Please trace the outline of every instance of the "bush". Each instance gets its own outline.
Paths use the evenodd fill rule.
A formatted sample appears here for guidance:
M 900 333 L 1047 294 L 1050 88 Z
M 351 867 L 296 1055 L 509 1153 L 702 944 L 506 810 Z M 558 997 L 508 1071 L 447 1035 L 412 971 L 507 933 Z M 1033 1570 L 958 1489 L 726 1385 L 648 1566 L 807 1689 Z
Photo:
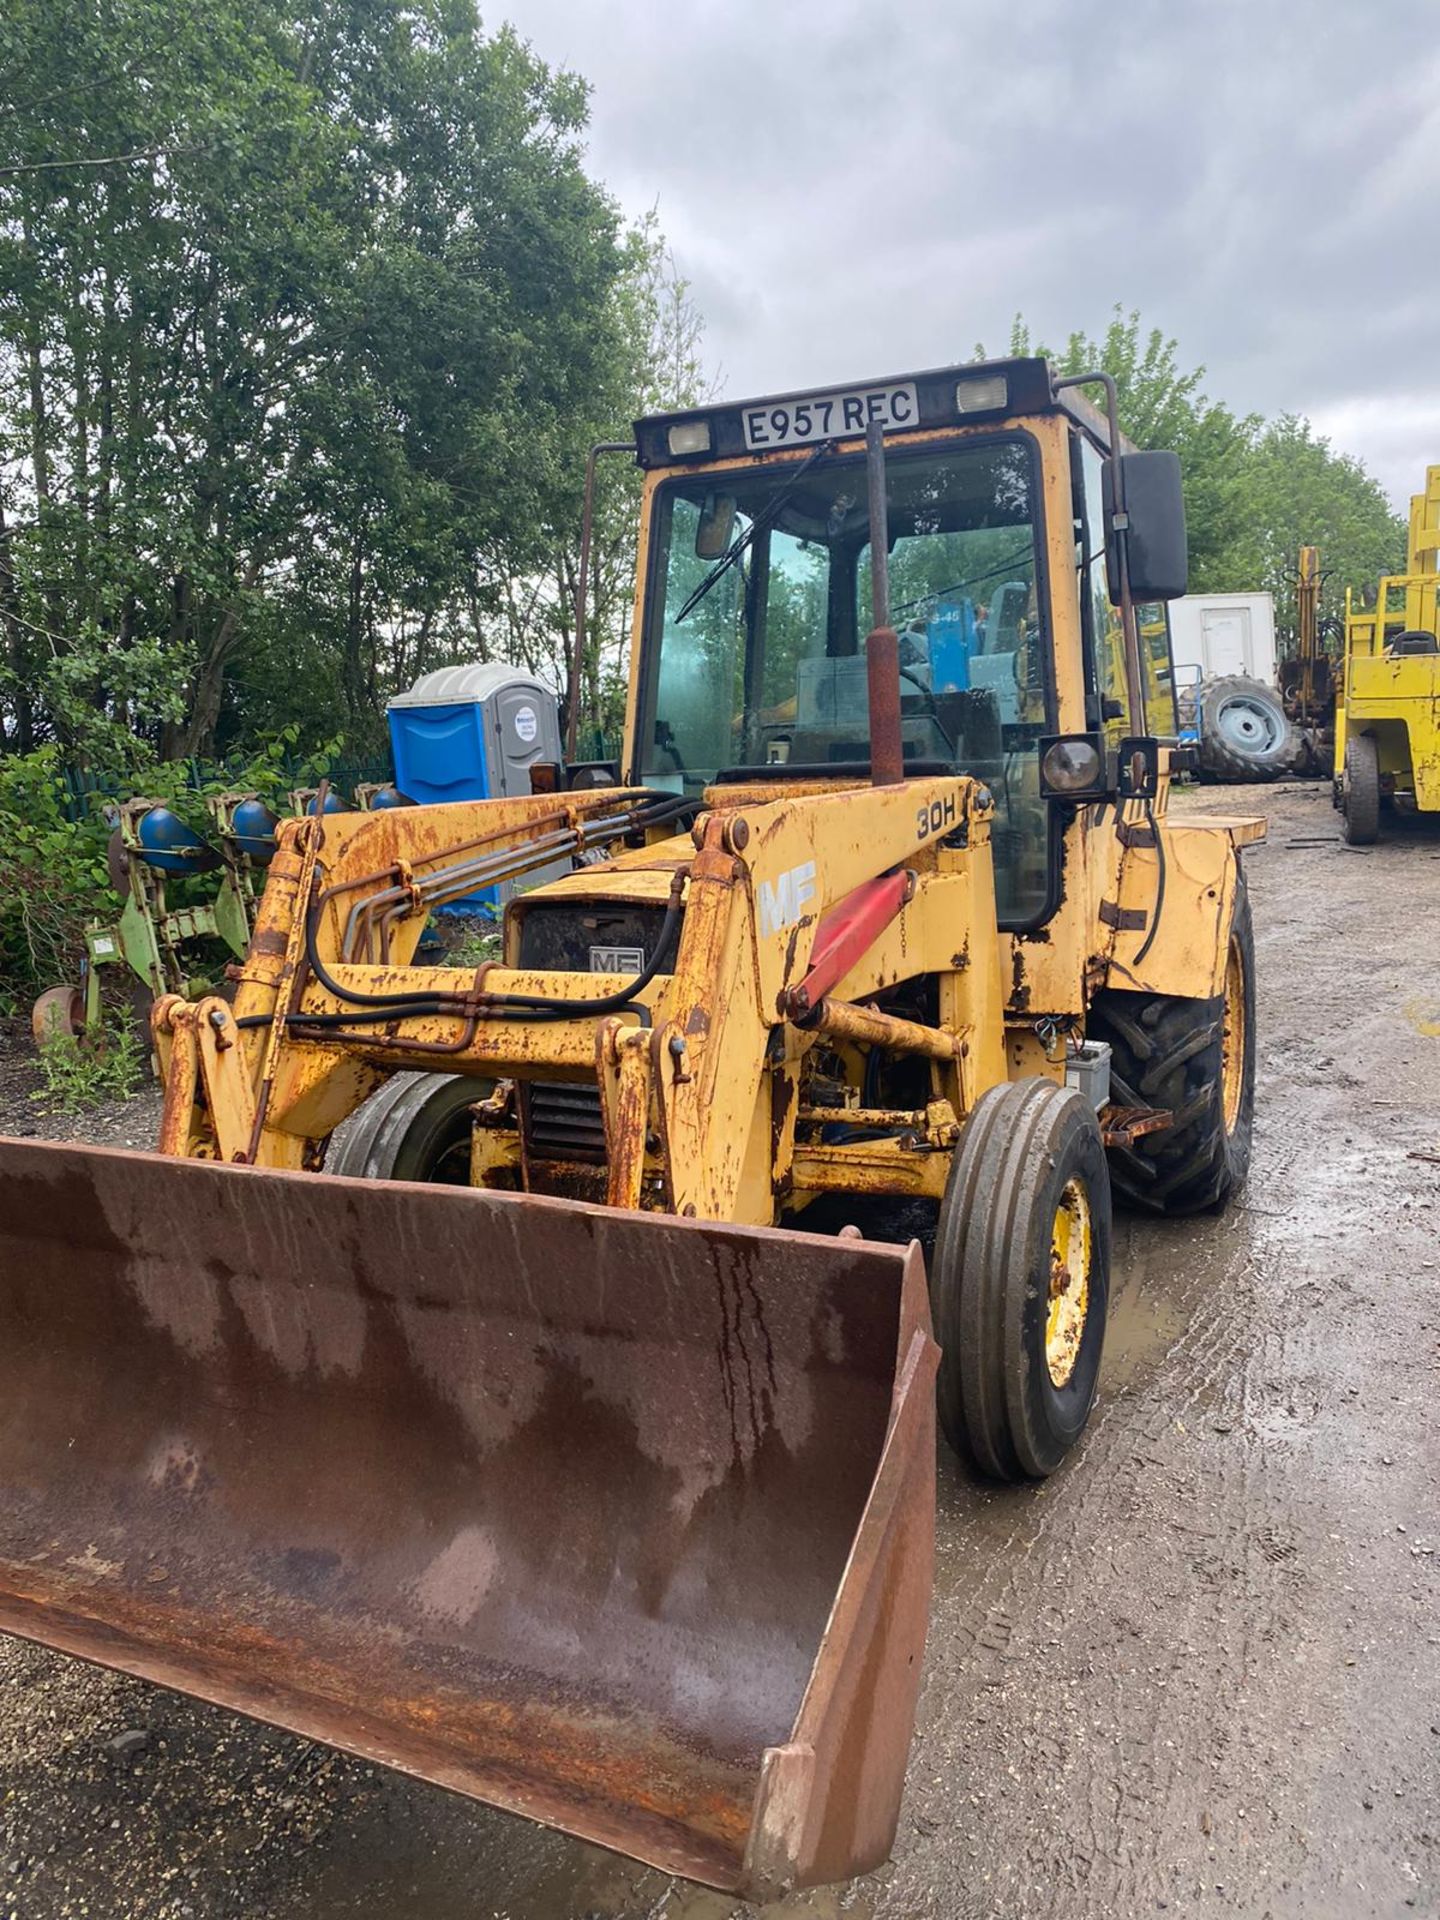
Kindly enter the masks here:
M 76 823 L 66 816 L 67 795 L 57 749 L 51 745 L 28 755 L 0 758 L 0 1009 L 11 1013 L 45 987 L 79 979 L 86 920 L 106 910 L 108 891 L 104 858 L 107 829 L 99 816 Z
M 73 801 L 58 748 L 51 744 L 26 755 L 0 756 L 0 1013 L 15 1015 L 46 987 L 80 980 L 88 921 L 114 921 L 121 908 L 108 880 L 104 850 L 112 829 L 105 819 L 106 791 L 88 794 L 89 814 L 77 822 L 68 816 Z M 290 788 L 315 784 L 340 750 L 336 741 L 305 763 L 294 762 L 295 730 L 289 728 L 261 746 L 249 760 L 222 767 L 198 767 L 192 762 L 139 761 L 110 791 L 161 800 L 204 837 L 213 834 L 206 798 L 227 791 L 255 791 L 281 814 L 287 812 Z M 190 899 L 184 880 L 170 889 L 172 905 Z M 215 878 L 197 884 L 194 900 L 213 896 Z

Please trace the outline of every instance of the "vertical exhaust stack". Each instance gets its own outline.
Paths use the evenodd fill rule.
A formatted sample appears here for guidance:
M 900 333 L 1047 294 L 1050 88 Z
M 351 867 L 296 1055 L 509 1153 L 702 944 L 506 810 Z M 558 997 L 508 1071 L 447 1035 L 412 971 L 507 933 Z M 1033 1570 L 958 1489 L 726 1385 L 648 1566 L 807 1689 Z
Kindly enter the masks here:
M 878 786 L 899 784 L 904 778 L 901 726 L 898 637 L 889 620 L 888 555 L 888 519 L 882 425 L 872 420 L 866 430 L 866 452 L 872 583 L 872 629 L 866 641 L 871 783 Z

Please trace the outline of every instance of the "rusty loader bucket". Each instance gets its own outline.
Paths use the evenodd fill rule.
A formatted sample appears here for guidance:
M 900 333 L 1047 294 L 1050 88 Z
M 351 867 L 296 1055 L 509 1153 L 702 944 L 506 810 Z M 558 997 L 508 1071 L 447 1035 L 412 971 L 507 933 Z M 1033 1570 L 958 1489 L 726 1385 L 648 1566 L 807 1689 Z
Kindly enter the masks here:
M 932 1574 L 934 1349 L 918 1252 L 447 1187 L 357 1181 L 4 1139 L 0 1144 L 0 1628 L 224 1705 L 703 1881 L 751 1893 L 845 1877 L 879 1863 L 892 1841 L 918 1686 Z

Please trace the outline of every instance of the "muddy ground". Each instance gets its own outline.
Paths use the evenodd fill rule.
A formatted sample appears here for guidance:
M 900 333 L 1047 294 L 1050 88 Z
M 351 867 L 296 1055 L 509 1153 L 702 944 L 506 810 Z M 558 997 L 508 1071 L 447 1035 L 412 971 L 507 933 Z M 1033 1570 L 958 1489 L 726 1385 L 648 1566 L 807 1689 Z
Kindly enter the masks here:
M 1259 809 L 1270 815 L 1271 840 L 1248 856 L 1258 937 L 1261 1038 L 1256 1151 L 1249 1189 L 1225 1217 L 1173 1225 L 1121 1220 L 1112 1319 L 1097 1414 L 1079 1454 L 1043 1489 L 992 1491 L 941 1460 L 937 1580 L 920 1722 L 893 1863 L 867 1881 L 767 1908 L 769 1916 L 861 1916 L 865 1920 L 1074 1919 L 1159 1912 L 1338 1918 L 1440 1913 L 1440 1085 L 1440 831 L 1401 830 L 1370 852 L 1342 848 L 1326 790 L 1316 785 L 1183 796 L 1186 810 Z M 173 1695 L 11 1641 L 0 1643 L 0 1919 L 385 1916 L 385 1920 L 726 1920 L 755 1910 Z M 36 1116 L 23 1045 L 0 1056 L 0 1125 L 145 1145 L 154 1133 L 153 1094 L 76 1126 Z M 137 1757 L 110 1750 L 124 1733 L 148 1736 Z

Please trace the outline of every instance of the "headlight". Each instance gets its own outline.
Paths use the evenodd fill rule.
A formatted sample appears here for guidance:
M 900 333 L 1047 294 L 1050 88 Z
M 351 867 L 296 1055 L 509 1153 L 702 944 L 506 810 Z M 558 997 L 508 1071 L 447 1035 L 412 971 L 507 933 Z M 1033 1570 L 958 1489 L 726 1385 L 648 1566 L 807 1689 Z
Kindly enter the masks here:
M 958 382 L 955 389 L 955 401 L 957 412 L 963 414 L 1004 409 L 1008 403 L 1008 382 L 1003 374 L 979 377 L 969 377 Z
M 1059 795 L 1081 795 L 1095 793 L 1103 788 L 1105 767 L 1102 753 L 1094 740 L 1083 735 L 1054 740 L 1044 751 L 1041 761 L 1041 782 L 1046 791 Z
M 676 424 L 669 428 L 667 438 L 669 451 L 672 456 L 680 456 L 708 452 L 711 446 L 711 435 L 709 421 L 701 420 Z

